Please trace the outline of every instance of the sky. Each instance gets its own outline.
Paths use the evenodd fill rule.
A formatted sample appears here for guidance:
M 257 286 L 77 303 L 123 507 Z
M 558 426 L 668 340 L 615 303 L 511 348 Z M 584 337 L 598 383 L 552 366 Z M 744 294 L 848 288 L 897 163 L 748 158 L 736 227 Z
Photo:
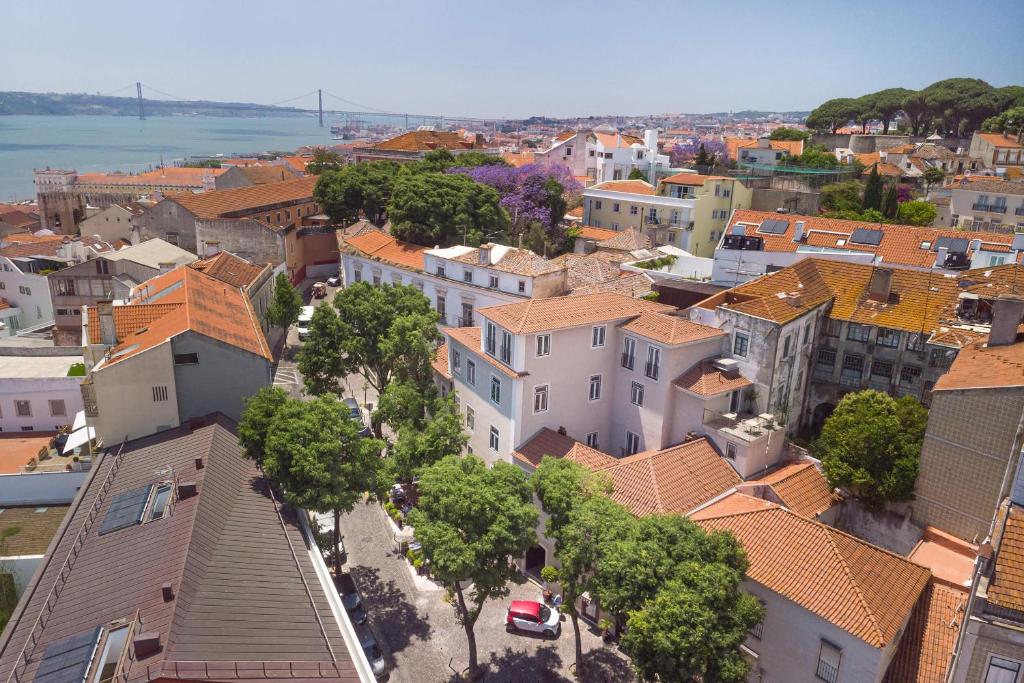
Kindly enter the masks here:
M 325 95 L 325 107 L 481 117 L 572 116 L 742 110 L 807 110 L 832 97 L 857 96 L 888 87 L 921 88 L 937 80 L 960 76 L 979 77 L 994 85 L 1024 84 L 1024 52 L 1011 38 L 1024 23 L 1024 0 L 885 0 L 832 1 L 672 0 L 665 2 L 546 0 L 493 1 L 293 0 L 181 0 L 159 3 L 113 0 L 0 1 L 0 25 L 7 27 L 0 57 L 0 90 L 112 93 L 138 81 L 179 98 L 274 103 L 321 88 L 349 101 L 349 105 Z M 295 101 L 296 105 L 315 108 L 315 95 Z

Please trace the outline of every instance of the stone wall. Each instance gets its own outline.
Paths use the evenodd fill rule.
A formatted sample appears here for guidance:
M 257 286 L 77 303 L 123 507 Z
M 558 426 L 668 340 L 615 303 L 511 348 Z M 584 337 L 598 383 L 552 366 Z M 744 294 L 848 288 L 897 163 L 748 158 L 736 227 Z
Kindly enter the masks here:
M 262 222 L 250 219 L 215 219 L 193 221 L 195 240 L 198 246 L 197 254 L 205 254 L 207 242 L 219 242 L 219 250 L 230 252 L 256 264 L 269 263 L 275 266 L 285 261 L 285 246 L 283 234 L 275 231 Z

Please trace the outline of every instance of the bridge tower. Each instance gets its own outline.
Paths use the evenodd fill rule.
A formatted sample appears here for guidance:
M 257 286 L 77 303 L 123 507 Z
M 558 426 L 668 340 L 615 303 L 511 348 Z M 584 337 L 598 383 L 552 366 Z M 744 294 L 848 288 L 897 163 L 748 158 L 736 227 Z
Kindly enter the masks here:
M 142 93 L 141 82 L 137 82 L 136 85 L 137 89 L 138 109 L 138 115 L 140 120 L 145 120 L 144 106 Z
M 319 126 L 322 128 L 324 124 L 323 121 L 323 108 L 322 93 L 322 89 L 318 89 L 318 104 Z

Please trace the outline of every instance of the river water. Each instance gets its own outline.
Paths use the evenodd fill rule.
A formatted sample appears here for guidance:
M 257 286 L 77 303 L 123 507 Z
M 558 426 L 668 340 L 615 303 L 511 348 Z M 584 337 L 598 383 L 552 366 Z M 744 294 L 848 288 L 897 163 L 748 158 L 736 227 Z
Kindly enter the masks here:
M 161 157 L 168 166 L 176 159 L 199 154 L 236 154 L 274 150 L 291 151 L 304 145 L 331 144 L 329 127 L 319 128 L 315 117 L 226 118 L 194 116 L 154 117 L 141 121 L 135 118 L 108 116 L 0 116 L 0 202 L 34 197 L 33 169 L 46 167 L 76 170 L 80 173 L 110 171 L 138 172 L 159 165 Z

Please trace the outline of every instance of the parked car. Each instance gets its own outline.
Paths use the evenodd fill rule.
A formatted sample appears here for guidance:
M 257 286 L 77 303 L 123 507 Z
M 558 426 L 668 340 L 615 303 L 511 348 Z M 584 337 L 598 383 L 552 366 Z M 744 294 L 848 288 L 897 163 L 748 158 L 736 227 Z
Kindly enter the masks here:
M 298 336 L 300 340 L 304 340 L 308 335 L 310 323 L 315 309 L 315 307 L 311 305 L 307 306 L 303 306 L 297 321 Z
M 546 637 L 556 637 L 560 631 L 560 615 L 558 611 L 539 602 L 518 600 L 511 603 L 507 609 L 506 620 L 506 628 L 507 632 L 523 631 L 541 634 Z
M 343 402 L 349 412 L 349 417 L 358 422 L 361 428 L 360 433 L 361 436 L 371 436 L 372 433 L 370 429 L 366 424 L 361 410 L 357 402 L 354 398 L 348 397 L 350 398 L 345 398 Z
M 343 573 L 334 577 L 335 584 L 342 602 L 352 622 L 357 625 L 365 623 L 367 619 L 367 613 L 361 599 L 350 573 Z
M 326 282 L 330 287 L 340 287 L 340 275 L 336 274 L 328 278 Z
M 372 633 L 368 628 L 364 628 L 360 634 L 360 644 L 368 660 L 374 675 L 377 680 L 385 680 L 388 676 L 386 665 L 382 652 L 376 639 Z
M 318 299 L 326 297 L 327 293 L 327 287 L 326 283 L 322 282 L 316 282 L 312 287 L 312 296 Z

